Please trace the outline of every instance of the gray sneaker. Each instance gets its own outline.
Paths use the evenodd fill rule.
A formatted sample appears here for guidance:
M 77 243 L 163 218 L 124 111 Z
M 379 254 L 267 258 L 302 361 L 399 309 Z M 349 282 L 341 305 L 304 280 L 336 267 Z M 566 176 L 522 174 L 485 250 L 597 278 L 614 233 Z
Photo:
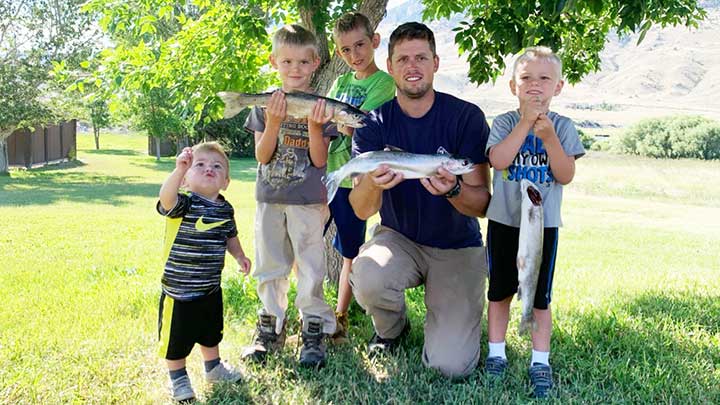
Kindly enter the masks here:
M 183 375 L 183 376 L 173 380 L 171 380 L 171 387 L 172 395 L 174 400 L 180 402 L 190 402 L 195 400 L 195 394 L 193 389 L 189 378 L 187 375 Z
M 323 332 L 323 321 L 320 317 L 312 316 L 307 316 L 302 323 L 302 344 L 299 361 L 301 366 L 319 368 L 325 365 L 326 355 L 326 345 L 324 341 L 326 336 Z
M 229 365 L 224 362 L 220 362 L 210 371 L 205 373 L 205 378 L 207 382 L 212 384 L 222 382 L 230 382 L 235 383 L 241 381 L 243 377 L 239 370 Z
M 250 360 L 255 362 L 264 363 L 267 354 L 279 351 L 283 348 L 286 337 L 286 331 L 284 323 L 280 334 L 275 333 L 276 317 L 268 314 L 260 314 L 256 327 L 255 338 L 253 345 L 248 347 L 243 351 L 242 358 L 245 360 Z

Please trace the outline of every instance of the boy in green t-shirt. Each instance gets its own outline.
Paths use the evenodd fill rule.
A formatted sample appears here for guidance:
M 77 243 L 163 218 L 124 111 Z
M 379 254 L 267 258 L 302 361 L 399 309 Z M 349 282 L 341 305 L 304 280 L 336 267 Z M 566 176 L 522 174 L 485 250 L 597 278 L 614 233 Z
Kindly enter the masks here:
M 348 103 L 366 112 L 377 108 L 395 96 L 395 83 L 391 76 L 378 68 L 374 60 L 374 51 L 380 44 L 380 35 L 375 33 L 369 20 L 365 15 L 357 12 L 343 14 L 336 22 L 333 32 L 337 53 L 352 70 L 336 79 L 327 96 Z M 331 214 L 338 229 L 333 244 L 343 257 L 343 264 L 339 282 L 336 312 L 338 328 L 333 337 L 334 342 L 340 343 L 346 340 L 348 324 L 347 312 L 352 295 L 348 279 L 351 269 L 352 261 L 357 255 L 360 247 L 364 242 L 367 222 L 356 217 L 349 203 L 348 198 L 352 185 L 351 179 L 347 179 L 341 183 L 337 193 L 330 205 Z M 352 145 L 353 128 L 338 125 L 339 136 L 330 143 L 327 164 L 327 173 L 338 169 L 350 160 Z

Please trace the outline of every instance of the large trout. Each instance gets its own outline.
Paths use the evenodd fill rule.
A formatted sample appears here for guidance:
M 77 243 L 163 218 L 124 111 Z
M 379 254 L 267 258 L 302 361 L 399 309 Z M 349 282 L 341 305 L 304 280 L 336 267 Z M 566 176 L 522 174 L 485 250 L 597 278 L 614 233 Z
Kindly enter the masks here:
M 352 159 L 337 170 L 330 173 L 323 178 L 328 194 L 328 203 L 333 199 L 341 181 L 346 178 L 373 171 L 381 165 L 386 165 L 395 172 L 402 173 L 405 179 L 416 179 L 430 177 L 436 175 L 440 167 L 444 168 L 453 174 L 459 175 L 471 172 L 473 168 L 473 163 L 467 159 L 455 159 L 441 147 L 437 154 L 416 154 L 398 150 L 390 150 L 386 148 L 386 150 L 365 152 Z
M 319 99 L 324 99 L 326 103 L 326 109 L 333 109 L 333 114 L 332 121 L 354 128 L 359 128 L 364 127 L 363 119 L 365 115 L 362 111 L 348 104 L 332 99 L 307 93 L 297 91 L 293 92 L 285 93 L 285 98 L 287 107 L 287 114 L 296 118 L 304 118 L 311 114 L 313 107 Z M 266 107 L 273 93 L 250 94 L 233 92 L 218 92 L 218 96 L 222 99 L 225 104 L 225 108 L 223 118 L 230 118 L 236 115 L 243 109 L 250 106 Z
M 521 207 L 521 217 L 517 258 L 518 279 L 519 285 L 517 294 L 522 303 L 522 313 L 519 328 L 519 334 L 528 333 L 531 327 L 534 331 L 537 327 L 533 311 L 535 296 L 542 259 L 543 239 L 544 230 L 543 217 L 542 195 L 536 186 L 530 181 L 523 179 L 521 183 L 522 200 Z

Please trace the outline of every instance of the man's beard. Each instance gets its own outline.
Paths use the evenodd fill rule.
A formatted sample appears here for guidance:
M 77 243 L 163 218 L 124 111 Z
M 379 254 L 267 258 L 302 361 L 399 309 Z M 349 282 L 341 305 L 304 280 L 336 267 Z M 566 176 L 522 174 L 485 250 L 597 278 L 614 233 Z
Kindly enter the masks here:
M 426 83 L 416 88 L 398 87 L 398 90 L 409 99 L 419 99 L 423 97 L 432 87 L 432 83 Z

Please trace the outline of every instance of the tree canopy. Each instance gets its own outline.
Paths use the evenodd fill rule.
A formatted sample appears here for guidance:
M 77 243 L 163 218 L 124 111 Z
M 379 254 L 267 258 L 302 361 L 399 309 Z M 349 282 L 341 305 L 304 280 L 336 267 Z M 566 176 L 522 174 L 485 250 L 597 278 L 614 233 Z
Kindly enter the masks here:
M 456 29 L 455 41 L 466 55 L 470 65 L 469 78 L 477 84 L 495 80 L 505 69 L 504 57 L 520 52 L 524 48 L 537 45 L 545 45 L 555 50 L 563 61 L 563 73 L 568 82 L 577 83 L 587 74 L 600 69 L 600 54 L 610 33 L 615 31 L 621 36 L 636 32 L 640 33 L 638 44 L 652 26 L 683 25 L 694 28 L 707 15 L 696 0 L 640 0 L 636 1 L 604 0 L 524 0 L 517 1 L 491 0 L 480 1 L 467 0 L 422 0 L 425 7 L 424 18 L 429 19 L 447 18 L 461 12 L 465 17 Z

